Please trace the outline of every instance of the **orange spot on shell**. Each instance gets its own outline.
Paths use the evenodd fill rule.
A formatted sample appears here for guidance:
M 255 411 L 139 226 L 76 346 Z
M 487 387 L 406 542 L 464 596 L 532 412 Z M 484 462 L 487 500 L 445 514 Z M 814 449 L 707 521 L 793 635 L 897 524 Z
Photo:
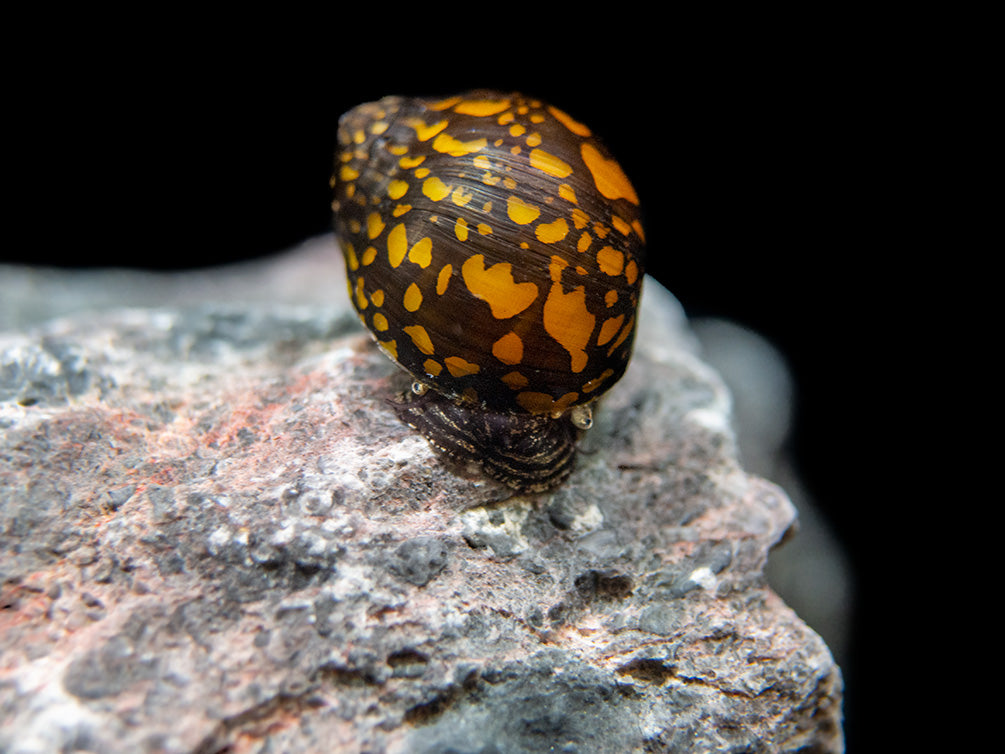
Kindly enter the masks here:
M 427 355 L 432 355 L 435 351 L 431 340 L 424 327 L 417 325 L 411 325 L 403 328 L 404 333 L 409 336 L 417 348 L 423 353 Z
M 487 302 L 491 308 L 492 314 L 496 319 L 504 319 L 512 317 L 527 309 L 538 296 L 538 287 L 532 282 L 518 283 L 513 279 L 511 263 L 498 263 L 486 268 L 484 255 L 479 254 L 466 259 L 461 268 L 462 277 L 466 286 L 473 296 Z
M 584 384 L 581 389 L 585 394 L 593 391 L 614 374 L 613 369 L 607 369 L 600 375 Z
M 457 356 L 451 356 L 444 359 L 444 362 L 448 370 L 453 377 L 459 378 L 480 372 L 480 366 Z
M 551 114 L 555 118 L 574 134 L 583 137 L 589 137 L 591 133 L 590 129 L 584 124 L 577 121 L 563 111 L 550 105 L 547 109 Z
M 633 187 L 619 164 L 614 160 L 605 158 L 595 146 L 588 142 L 584 142 L 580 149 L 581 155 L 592 175 L 598 191 L 607 198 L 612 200 L 624 198 L 638 206 L 639 200 Z
M 529 384 L 529 380 L 521 373 L 514 371 L 502 376 L 500 379 L 509 387 L 514 390 L 518 390 Z
M 624 257 L 623 253 L 609 246 L 605 246 L 597 252 L 596 258 L 599 268 L 606 274 L 612 276 L 616 276 L 621 274 L 624 268 Z
M 579 286 L 566 294 L 559 283 L 553 283 L 544 305 L 543 314 L 543 324 L 546 332 L 570 354 L 570 370 L 575 373 L 581 372 L 587 365 L 588 357 L 585 350 L 593 331 L 596 319 L 586 307 L 586 295 L 584 286 Z
M 511 195 L 507 200 L 507 213 L 510 219 L 516 224 L 523 225 L 533 222 L 540 214 L 540 209 L 533 205 L 523 201 L 519 196 Z
M 541 149 L 536 148 L 531 150 L 529 156 L 530 166 L 556 178 L 564 178 L 570 175 L 573 170 L 571 166 L 556 156 Z
M 530 391 L 518 393 L 516 400 L 521 406 L 532 413 L 538 413 L 559 414 L 568 408 L 578 397 L 578 392 L 570 392 L 557 399 L 548 394 Z
M 564 239 L 569 232 L 569 227 L 567 221 L 563 218 L 559 218 L 550 223 L 541 223 L 535 227 L 535 234 L 539 241 L 546 243 L 555 243 Z
M 513 332 L 509 332 L 497 340 L 492 347 L 492 353 L 498 360 L 506 364 L 511 365 L 519 364 L 523 358 L 523 342 L 519 336 Z

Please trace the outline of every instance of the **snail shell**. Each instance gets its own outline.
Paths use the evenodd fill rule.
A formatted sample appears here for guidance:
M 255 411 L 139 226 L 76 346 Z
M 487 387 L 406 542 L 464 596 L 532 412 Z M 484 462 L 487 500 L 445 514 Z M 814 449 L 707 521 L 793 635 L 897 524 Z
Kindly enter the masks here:
M 590 405 L 622 377 L 631 356 L 642 282 L 644 241 L 637 194 L 617 162 L 585 126 L 558 109 L 523 95 L 481 90 L 441 100 L 391 97 L 356 107 L 341 118 L 333 184 L 336 233 L 345 258 L 349 295 L 357 312 L 381 348 L 419 383 L 418 393 L 401 405 L 398 413 L 452 457 L 479 462 L 487 473 L 519 489 L 540 489 L 560 481 L 572 466 L 577 430 L 590 425 Z M 493 471 L 499 464 L 519 471 Z

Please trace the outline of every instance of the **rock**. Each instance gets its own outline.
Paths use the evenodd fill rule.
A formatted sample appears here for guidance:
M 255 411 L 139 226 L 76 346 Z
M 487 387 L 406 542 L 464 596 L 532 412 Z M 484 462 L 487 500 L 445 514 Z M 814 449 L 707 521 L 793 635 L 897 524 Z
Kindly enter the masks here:
M 524 496 L 441 462 L 428 444 L 396 419 L 387 402 L 409 382 L 374 346 L 343 302 L 344 281 L 331 239 L 321 239 L 299 254 L 255 268 L 205 273 L 213 301 L 174 303 L 179 278 L 149 285 L 148 307 L 55 305 L 65 318 L 15 318 L 21 329 L 0 334 L 0 567 L 4 610 L 0 612 L 0 750 L 21 754 L 56 751 L 151 752 L 283 751 L 464 752 L 841 751 L 841 674 L 824 642 L 769 588 L 764 575 L 768 552 L 792 530 L 795 511 L 782 489 L 741 469 L 730 423 L 730 396 L 717 374 L 696 356 L 694 337 L 673 297 L 647 280 L 637 353 L 625 378 L 604 398 L 570 481 L 548 494 Z M 275 271 L 305 281 L 303 298 L 261 295 Z M 72 278 L 51 279 L 40 288 L 73 290 Z
M 773 345 L 760 335 L 736 324 L 722 319 L 703 318 L 690 322 L 699 342 L 701 357 L 717 371 L 726 383 L 733 398 L 733 424 L 742 465 L 747 471 L 780 483 L 798 511 L 798 534 L 771 555 L 766 570 L 770 584 L 825 641 L 840 665 L 850 652 L 853 603 L 851 568 L 841 547 L 824 521 L 812 496 L 804 487 L 793 463 L 787 444 L 792 428 L 792 406 L 796 401 L 794 385 L 783 357 Z

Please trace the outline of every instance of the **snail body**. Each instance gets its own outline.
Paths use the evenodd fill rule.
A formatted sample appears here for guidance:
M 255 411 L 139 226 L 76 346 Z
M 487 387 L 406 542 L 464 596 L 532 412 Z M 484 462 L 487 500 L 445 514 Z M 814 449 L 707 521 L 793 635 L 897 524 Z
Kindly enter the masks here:
M 358 106 L 341 117 L 333 182 L 335 229 L 345 259 L 350 300 L 379 346 L 416 380 L 416 391 L 398 406 L 398 414 L 452 458 L 479 463 L 487 474 L 517 489 L 542 490 L 564 479 L 571 469 L 578 432 L 590 425 L 590 405 L 622 377 L 631 356 L 642 282 L 644 240 L 636 192 L 616 161 L 586 127 L 556 108 L 519 94 L 478 91 L 440 100 L 392 97 Z

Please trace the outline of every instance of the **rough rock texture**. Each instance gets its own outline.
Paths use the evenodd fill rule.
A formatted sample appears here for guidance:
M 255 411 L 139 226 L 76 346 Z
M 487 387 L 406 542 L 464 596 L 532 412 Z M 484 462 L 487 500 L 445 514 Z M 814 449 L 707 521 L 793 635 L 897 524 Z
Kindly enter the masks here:
M 798 511 L 798 536 L 791 537 L 784 546 L 772 552 L 766 571 L 770 584 L 800 616 L 823 637 L 840 665 L 848 656 L 852 642 L 851 629 L 854 601 L 850 563 L 794 468 L 787 441 L 792 428 L 792 406 L 796 401 L 795 388 L 784 358 L 772 344 L 758 334 L 727 320 L 704 318 L 690 322 L 699 342 L 701 358 L 718 372 L 730 389 L 733 407 L 733 422 L 741 463 L 745 470 L 774 481 L 783 487 Z
M 212 305 L 171 305 L 192 290 L 177 279 L 151 287 L 145 308 L 82 312 L 65 302 L 67 317 L 0 334 L 0 751 L 210 752 L 488 752 L 841 751 L 841 676 L 825 644 L 769 589 L 763 574 L 769 550 L 793 527 L 794 509 L 780 488 L 740 468 L 730 422 L 730 396 L 718 376 L 695 356 L 693 339 L 674 299 L 648 280 L 638 348 L 629 373 L 602 403 L 569 482 L 548 495 L 522 496 L 442 463 L 425 442 L 397 421 L 386 402 L 408 381 L 375 349 L 342 302 L 343 281 L 331 239 L 322 239 L 307 253 L 264 268 L 269 275 L 299 263 L 334 296 L 326 306 L 307 289 L 300 307 L 278 294 L 270 304 L 259 276 L 249 283 L 220 272 Z

